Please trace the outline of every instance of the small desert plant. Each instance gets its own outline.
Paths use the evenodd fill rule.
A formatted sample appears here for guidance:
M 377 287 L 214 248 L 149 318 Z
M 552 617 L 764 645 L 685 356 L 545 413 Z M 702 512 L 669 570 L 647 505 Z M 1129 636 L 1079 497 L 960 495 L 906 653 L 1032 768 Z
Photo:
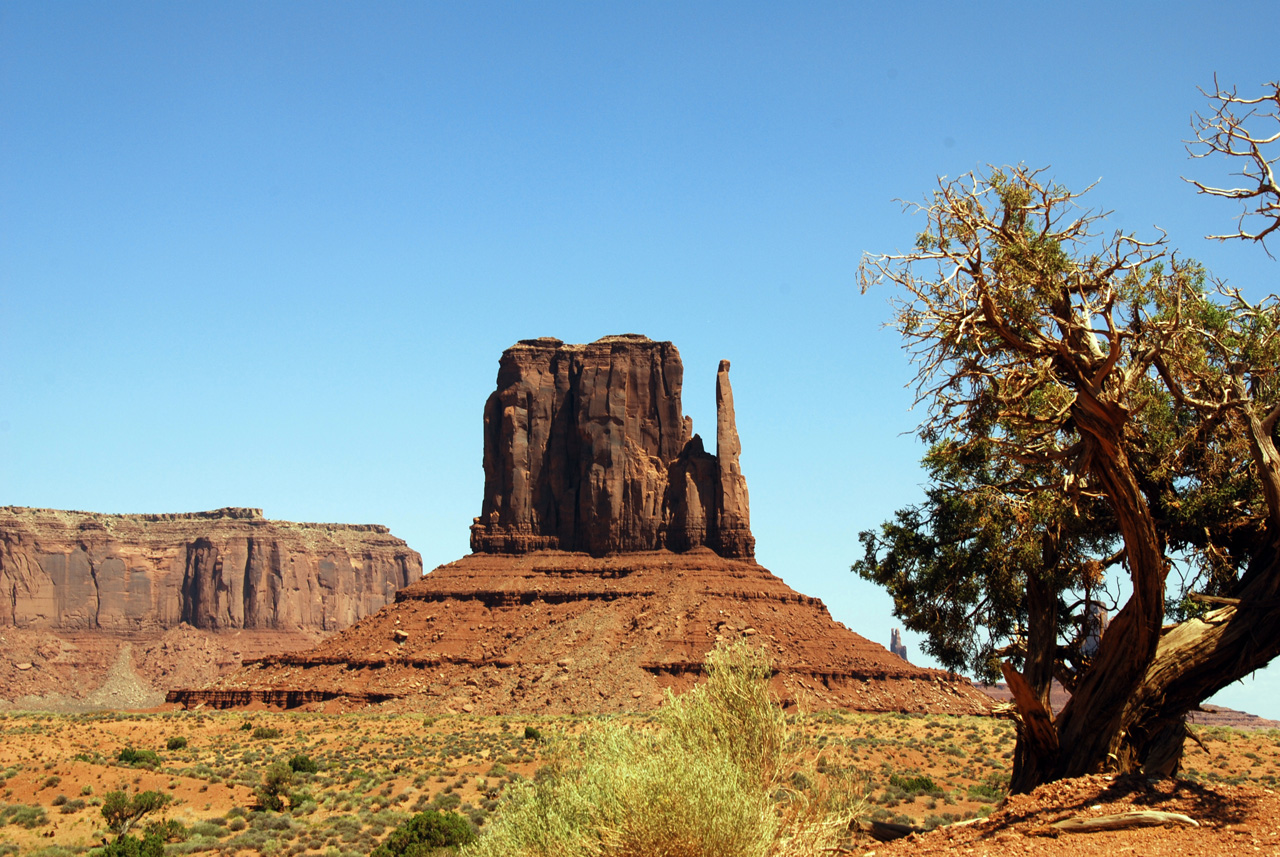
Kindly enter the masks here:
M 772 671 L 767 654 L 744 641 L 715 649 L 706 660 L 707 682 L 681 697 L 669 697 L 651 730 L 607 722 L 573 741 L 562 739 L 547 769 L 532 781 L 512 786 L 470 854 L 481 855 L 697 854 L 706 857 L 742 857 L 818 852 L 830 848 L 844 831 L 854 809 L 851 789 L 822 777 L 823 785 L 799 791 L 791 787 L 792 775 L 802 767 L 803 742 L 789 743 L 789 725 L 768 690 Z
M 171 751 L 183 749 L 188 746 L 188 739 L 183 736 L 172 736 L 167 739 L 166 745 L 167 749 Z
M 285 807 L 285 801 L 293 780 L 293 771 L 285 762 L 274 762 L 265 773 L 263 783 L 257 790 L 258 799 L 264 809 L 276 812 L 282 811 Z
M 435 849 L 467 845 L 475 839 L 475 833 L 470 823 L 459 814 L 451 812 L 438 812 L 429 810 L 418 814 L 390 833 L 384 842 L 372 851 L 370 857 L 423 857 L 435 853 Z
M 160 762 L 159 756 L 155 751 L 147 749 L 138 749 L 131 747 L 125 747 L 119 752 L 117 760 L 129 766 L 154 768 L 159 766 Z
M 281 738 L 282 732 L 279 728 L 260 726 L 253 728 L 252 737 L 255 739 L 271 740 Z
M 164 857 L 164 841 L 158 834 L 148 834 L 141 839 L 128 835 L 122 835 L 112 842 L 101 849 L 95 852 L 95 857 Z
M 131 799 L 124 791 L 111 791 L 104 796 L 101 811 L 109 829 L 120 837 L 124 837 L 135 823 L 148 814 L 170 804 L 173 800 L 171 796 L 155 791 L 145 791 L 135 794 Z
M 45 810 L 39 806 L 29 806 L 20 804 L 10 805 L 0 804 L 0 825 L 11 824 L 30 829 L 47 824 L 48 820 Z
M 289 766 L 293 772 L 300 773 L 314 773 L 318 772 L 319 768 L 318 764 L 307 755 L 299 753 L 289 759 Z

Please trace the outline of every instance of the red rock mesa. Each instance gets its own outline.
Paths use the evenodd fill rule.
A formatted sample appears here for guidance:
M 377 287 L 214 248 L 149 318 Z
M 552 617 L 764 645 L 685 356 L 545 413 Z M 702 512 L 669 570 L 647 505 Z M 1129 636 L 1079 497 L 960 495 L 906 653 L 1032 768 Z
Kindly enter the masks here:
M 674 345 L 627 334 L 576 346 L 548 338 L 522 341 L 501 355 L 496 388 L 484 409 L 484 497 L 470 535 L 473 554 L 438 568 L 396 594 L 396 602 L 305 652 L 264 657 L 204 688 L 174 691 L 170 702 L 227 707 L 253 704 L 338 708 L 375 703 L 402 709 L 485 714 L 610 712 L 655 707 L 666 689 L 685 689 L 699 680 L 704 656 L 720 640 L 749 636 L 770 651 L 775 661 L 774 687 L 782 699 L 816 708 L 967 713 L 988 711 L 993 702 L 962 679 L 913 666 L 834 621 L 820 601 L 796 592 L 756 562 L 726 360 L 717 373 L 717 449 L 710 455 L 681 411 L 682 363 Z

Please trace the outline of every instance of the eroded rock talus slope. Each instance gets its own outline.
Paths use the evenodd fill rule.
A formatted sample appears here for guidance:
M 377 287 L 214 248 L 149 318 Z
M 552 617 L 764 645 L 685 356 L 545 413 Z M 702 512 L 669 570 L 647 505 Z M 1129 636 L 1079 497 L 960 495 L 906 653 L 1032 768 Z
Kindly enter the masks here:
M 684 689 L 699 680 L 702 660 L 718 640 L 747 636 L 770 649 L 776 664 L 775 686 L 782 698 L 816 707 L 968 713 L 989 710 L 992 701 L 963 680 L 913 666 L 833 621 L 820 601 L 795 592 L 752 559 L 754 547 L 726 360 L 717 372 L 717 451 L 709 454 L 681 411 L 682 364 L 675 346 L 628 334 L 577 346 L 546 338 L 521 342 L 502 354 L 496 390 L 485 405 L 484 499 L 472 531 L 472 555 L 438 568 L 397 594 L 395 604 L 305 652 L 260 658 L 208 687 L 172 692 L 168 699 L 187 706 L 388 704 L 432 711 L 582 713 L 652 708 L 667 688 Z
M 705 654 L 720 640 L 747 636 L 770 650 L 775 664 L 775 689 L 783 700 L 815 709 L 980 713 L 991 709 L 991 700 L 962 679 L 911 665 L 832 620 L 821 601 L 795 592 L 755 561 L 724 558 L 704 547 L 680 554 L 662 550 L 597 558 L 581 553 L 544 551 L 515 556 L 475 554 L 440 567 L 397 594 L 396 603 L 308 651 L 262 658 L 219 680 L 213 688 L 171 692 L 171 702 L 228 707 L 256 703 L 292 706 L 336 700 L 361 703 L 394 701 L 405 707 L 435 712 L 508 713 L 582 713 L 648 709 L 659 704 L 665 689 L 685 690 L 699 680 Z
M 173 515 L 113 515 L 0 506 L 0 639 L 5 657 L 0 659 L 0 699 L 29 707 L 73 707 L 92 696 L 113 671 L 133 671 L 143 687 L 153 692 L 205 681 L 238 666 L 242 658 L 311 646 L 324 634 L 347 626 L 393 601 L 395 591 L 421 576 L 421 557 L 380 525 L 301 524 L 266 520 L 258 509 L 232 509 Z

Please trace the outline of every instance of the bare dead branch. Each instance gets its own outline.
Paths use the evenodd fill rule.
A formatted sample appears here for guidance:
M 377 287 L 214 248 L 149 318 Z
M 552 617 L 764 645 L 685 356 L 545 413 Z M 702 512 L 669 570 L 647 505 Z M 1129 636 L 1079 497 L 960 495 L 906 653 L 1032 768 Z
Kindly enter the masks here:
M 1219 86 L 1215 75 L 1213 93 L 1201 91 L 1210 101 L 1210 112 L 1193 114 L 1194 139 L 1187 142 L 1188 153 L 1194 160 L 1219 155 L 1243 163 L 1242 168 L 1230 174 L 1242 179 L 1245 183 L 1234 187 L 1220 187 L 1192 179 L 1184 179 L 1197 188 L 1197 192 L 1211 196 L 1240 201 L 1242 205 L 1235 232 L 1206 236 L 1217 241 L 1246 240 L 1260 243 L 1269 254 L 1265 239 L 1280 228 L 1280 187 L 1277 183 L 1274 166 L 1280 154 L 1268 157 L 1269 147 L 1280 141 L 1280 130 L 1270 132 L 1251 130 L 1251 125 L 1280 126 L 1280 81 L 1265 84 L 1263 94 L 1254 98 L 1241 97 L 1235 88 L 1225 89 Z

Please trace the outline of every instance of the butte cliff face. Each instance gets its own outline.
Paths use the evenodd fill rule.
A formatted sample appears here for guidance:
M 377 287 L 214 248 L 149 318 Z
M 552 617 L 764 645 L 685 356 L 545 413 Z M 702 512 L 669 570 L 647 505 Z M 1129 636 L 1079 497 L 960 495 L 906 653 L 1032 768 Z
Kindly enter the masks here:
M 815 708 L 968 713 L 988 712 L 992 701 L 961 678 L 911 665 L 832 620 L 822 602 L 796 592 L 755 562 L 726 361 L 717 376 L 717 457 L 707 453 L 681 412 L 682 366 L 673 345 L 625 335 L 578 347 L 552 339 L 527 340 L 503 353 L 496 390 L 485 407 L 484 512 L 472 527 L 472 555 L 440 567 L 396 594 L 396 603 L 305 651 L 247 660 L 242 668 L 205 687 L 170 692 L 168 700 L 187 706 L 233 707 L 251 704 L 343 708 L 375 702 L 413 710 L 485 714 L 610 712 L 657 707 L 666 689 L 684 690 L 698 681 L 707 652 L 720 640 L 749 636 L 768 649 L 775 664 L 774 687 L 781 699 Z
M 0 506 L 0 627 L 65 631 L 157 632 L 185 624 L 204 630 L 332 631 L 348 626 L 393 601 L 395 592 L 421 576 L 421 556 L 379 525 L 299 524 L 266 520 L 257 509 L 224 509 L 212 512 L 166 515 L 112 515 Z
M 577 551 L 597 555 L 664 549 L 681 552 L 705 545 L 722 557 L 749 557 L 754 554 L 746 485 L 739 464 L 740 445 L 736 429 L 728 361 L 721 362 L 717 378 L 717 455 L 709 454 L 681 411 L 682 365 L 676 346 L 634 335 L 607 337 L 587 345 L 570 345 L 553 338 L 525 340 L 506 350 L 500 360 L 496 391 L 489 397 L 484 413 L 484 458 L 485 488 L 481 514 L 472 526 L 471 547 L 477 553 L 522 554 L 538 550 Z

